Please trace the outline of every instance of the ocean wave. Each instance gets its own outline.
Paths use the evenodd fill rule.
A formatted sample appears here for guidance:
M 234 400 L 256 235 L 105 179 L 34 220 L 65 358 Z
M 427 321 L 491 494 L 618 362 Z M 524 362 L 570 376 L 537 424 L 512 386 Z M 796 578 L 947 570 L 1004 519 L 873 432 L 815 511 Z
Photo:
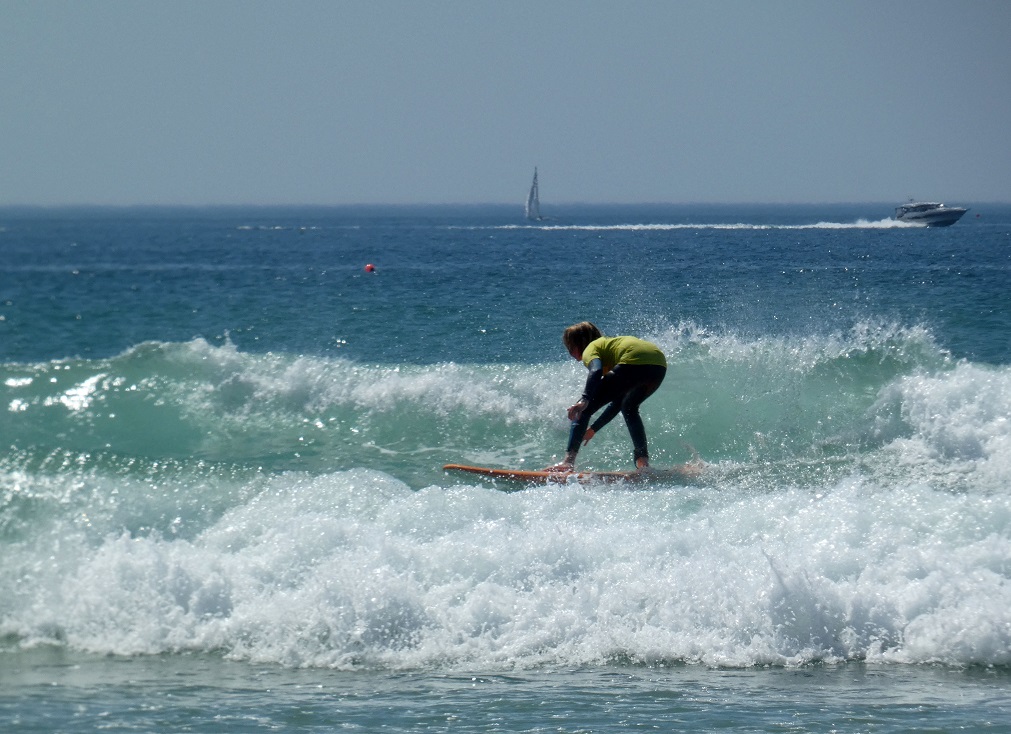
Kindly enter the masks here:
M 199 338 L 185 343 L 144 343 L 112 358 L 4 366 L 0 430 L 15 438 L 11 448 L 37 456 L 77 454 L 83 463 L 136 460 L 208 461 L 270 469 L 336 470 L 374 462 L 377 468 L 412 467 L 423 475 L 434 466 L 470 457 L 549 464 L 568 428 L 564 410 L 581 387 L 583 373 L 573 361 L 523 365 L 366 365 L 338 358 L 242 352 L 229 342 L 218 346 Z M 889 399 L 911 375 L 949 381 L 954 365 L 925 328 L 862 321 L 847 331 L 810 336 L 749 338 L 705 329 L 689 323 L 660 328 L 648 335 L 669 354 L 668 378 L 645 412 L 656 456 L 672 462 L 683 461 L 685 443 L 719 460 L 813 458 L 825 451 L 852 452 L 915 433 L 909 422 L 888 417 L 913 396 Z M 627 462 L 627 439 L 618 423 L 593 443 L 595 461 L 612 467 Z M 1008 374 L 999 368 L 989 378 L 1005 382 Z
M 4 435 L 15 437 L 0 463 L 0 637 L 8 647 L 52 644 L 102 654 L 221 653 L 230 658 L 285 665 L 387 670 L 567 667 L 614 661 L 638 665 L 686 663 L 737 667 L 859 660 L 883 664 L 1009 665 L 1011 534 L 1011 369 L 953 361 L 924 328 L 863 321 L 846 330 L 816 335 L 752 339 L 687 323 L 657 327 L 650 335 L 670 356 L 666 384 L 643 408 L 656 464 L 683 462 L 690 443 L 709 463 L 703 478 L 687 485 L 559 486 L 526 491 L 443 474 L 445 461 L 543 466 L 566 440 L 565 410 L 584 373 L 574 361 L 524 365 L 363 365 L 340 359 L 252 353 L 203 341 L 141 344 L 111 359 L 3 365 Z M 584 450 L 584 464 L 614 468 L 630 461 L 627 434 L 616 424 Z

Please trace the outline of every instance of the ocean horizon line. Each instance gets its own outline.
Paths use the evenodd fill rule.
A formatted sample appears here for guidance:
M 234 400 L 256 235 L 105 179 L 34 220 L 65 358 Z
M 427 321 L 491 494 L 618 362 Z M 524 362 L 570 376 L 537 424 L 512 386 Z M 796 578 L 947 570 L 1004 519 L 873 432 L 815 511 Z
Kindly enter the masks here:
M 357 203 L 44 203 L 22 203 L 0 204 L 0 212 L 69 211 L 112 211 L 116 212 L 146 210 L 270 210 L 293 209 L 328 210 L 370 209 L 462 209 L 497 208 L 522 209 L 522 204 L 511 202 L 361 202 Z M 866 200 L 862 201 L 798 201 L 786 202 L 764 201 L 651 201 L 632 202 L 560 201 L 548 205 L 549 210 L 569 208 L 668 207 L 752 207 L 775 208 L 798 207 L 873 206 L 894 207 L 908 199 L 891 201 Z M 988 201 L 971 202 L 971 206 L 1011 206 L 1011 201 L 992 200 Z M 962 204 L 968 201 L 948 199 Z M 928 197 L 921 200 L 937 200 Z

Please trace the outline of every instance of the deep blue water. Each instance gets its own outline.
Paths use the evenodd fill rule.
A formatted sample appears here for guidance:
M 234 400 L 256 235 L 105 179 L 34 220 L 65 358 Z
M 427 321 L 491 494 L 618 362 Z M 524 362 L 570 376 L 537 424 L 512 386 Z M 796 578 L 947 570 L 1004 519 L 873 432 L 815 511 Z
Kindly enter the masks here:
M 340 353 L 362 362 L 539 361 L 556 357 L 558 328 L 589 313 L 604 324 L 642 329 L 684 321 L 753 336 L 825 332 L 871 318 L 926 325 L 954 356 L 1002 364 L 1011 359 L 1011 310 L 1006 282 L 1011 261 L 1007 207 L 991 207 L 946 229 L 889 226 L 886 206 L 855 205 L 829 207 L 604 207 L 576 209 L 533 228 L 517 225 L 514 210 L 505 207 L 301 210 L 118 210 L 7 212 L 0 241 L 5 254 L 3 359 L 25 361 L 64 356 L 108 356 L 145 340 L 230 339 L 242 349 L 328 355 Z M 363 266 L 374 262 L 381 277 L 366 277 Z

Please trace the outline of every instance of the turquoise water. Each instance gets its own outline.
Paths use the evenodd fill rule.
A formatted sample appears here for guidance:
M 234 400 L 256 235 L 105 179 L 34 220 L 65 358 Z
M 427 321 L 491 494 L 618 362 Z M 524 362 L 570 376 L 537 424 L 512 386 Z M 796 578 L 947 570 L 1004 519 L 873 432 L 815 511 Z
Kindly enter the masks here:
M 895 224 L 886 205 L 576 208 L 531 227 L 506 207 L 200 210 L 5 210 L 0 215 L 0 714 L 19 731 L 336 729 L 617 731 L 632 728 L 824 731 L 1007 730 L 1011 653 L 1011 295 L 1011 206 L 980 206 L 950 229 L 929 230 Z M 560 347 L 561 329 L 587 317 L 608 333 L 636 333 L 662 345 L 671 363 L 666 382 L 642 409 L 655 465 L 683 462 L 697 450 L 710 466 L 701 479 L 685 484 L 526 487 L 445 474 L 444 462 L 539 468 L 559 457 L 568 431 L 563 412 L 582 387 L 583 372 Z M 631 442 L 617 420 L 581 453 L 584 468 L 630 468 Z
M 223 731 L 524 731 L 587 732 L 636 730 L 777 732 L 788 731 L 1008 731 L 1008 684 L 1006 674 L 984 669 L 952 670 L 939 667 L 909 669 L 852 663 L 828 668 L 716 669 L 687 665 L 657 669 L 642 666 L 468 674 L 437 671 L 351 674 L 324 669 L 293 669 L 267 665 L 232 664 L 208 657 L 82 658 L 53 650 L 32 655 L 24 674 L 0 696 L 0 712 L 16 731 L 68 732 L 97 730 L 218 732 Z

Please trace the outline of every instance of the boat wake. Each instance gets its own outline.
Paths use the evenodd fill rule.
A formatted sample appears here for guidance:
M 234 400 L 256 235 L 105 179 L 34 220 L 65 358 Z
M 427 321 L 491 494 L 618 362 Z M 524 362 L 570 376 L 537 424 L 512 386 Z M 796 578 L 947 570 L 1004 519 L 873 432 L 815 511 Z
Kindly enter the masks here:
M 510 230 L 521 229 L 533 229 L 547 231 L 662 231 L 685 230 L 811 230 L 822 229 L 826 230 L 897 229 L 920 228 L 922 225 L 887 218 L 873 221 L 862 219 L 852 222 L 820 222 L 808 224 L 759 224 L 739 222 L 735 223 L 682 223 L 620 224 L 598 225 L 594 224 L 546 225 L 531 224 L 521 225 L 505 225 L 490 227 L 494 229 Z

